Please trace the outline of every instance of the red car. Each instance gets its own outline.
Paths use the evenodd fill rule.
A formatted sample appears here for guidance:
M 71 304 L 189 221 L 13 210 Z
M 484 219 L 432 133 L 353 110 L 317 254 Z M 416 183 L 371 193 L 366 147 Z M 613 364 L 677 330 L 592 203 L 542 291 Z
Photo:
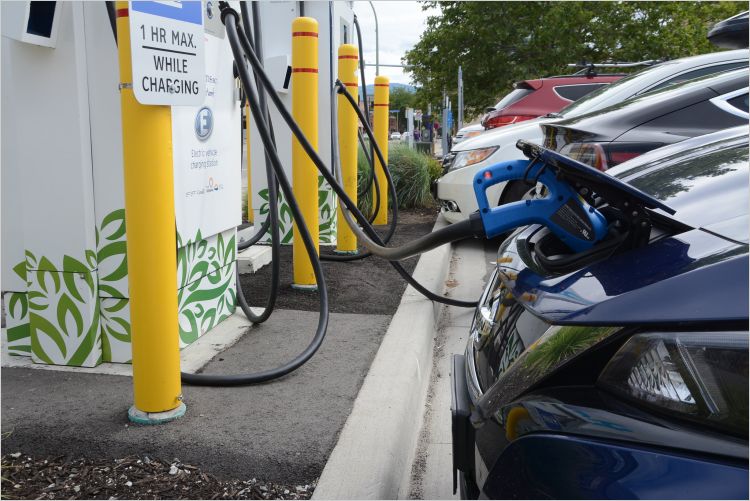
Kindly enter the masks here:
M 481 123 L 486 129 L 490 129 L 531 119 L 558 111 L 572 102 L 577 100 L 593 91 L 622 78 L 624 74 L 597 74 L 592 75 L 581 75 L 559 76 L 530 80 L 521 81 L 514 84 L 514 90 L 507 94 L 492 108 L 487 108 L 487 113 L 482 119 Z

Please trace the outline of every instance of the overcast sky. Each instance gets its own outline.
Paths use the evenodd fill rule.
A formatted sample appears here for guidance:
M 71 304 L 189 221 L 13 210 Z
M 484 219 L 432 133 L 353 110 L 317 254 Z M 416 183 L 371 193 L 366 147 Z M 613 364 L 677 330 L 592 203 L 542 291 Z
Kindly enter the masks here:
M 377 13 L 379 30 L 380 64 L 401 64 L 401 59 L 407 51 L 413 47 L 418 40 L 425 27 L 425 20 L 431 14 L 437 13 L 437 9 L 433 9 L 423 12 L 420 3 L 412 1 L 372 1 Z M 376 63 L 375 52 L 375 23 L 372 9 L 367 1 L 355 1 L 353 6 L 362 30 L 364 57 L 367 64 L 372 64 Z M 401 68 L 381 67 L 380 74 L 389 77 L 391 82 L 410 83 L 410 76 Z M 366 66 L 366 79 L 368 84 L 372 84 L 375 76 L 375 67 Z

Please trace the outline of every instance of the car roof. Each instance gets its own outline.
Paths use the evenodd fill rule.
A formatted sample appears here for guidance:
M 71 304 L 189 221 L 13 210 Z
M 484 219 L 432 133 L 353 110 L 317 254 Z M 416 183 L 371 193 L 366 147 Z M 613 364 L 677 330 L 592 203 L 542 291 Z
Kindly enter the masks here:
M 670 85 L 658 90 L 646 93 L 605 108 L 581 115 L 544 124 L 542 128 L 571 129 L 586 131 L 606 131 L 607 137 L 616 137 L 632 127 L 635 122 L 644 123 L 670 112 L 716 96 L 720 94 L 747 86 L 749 72 L 748 67 L 707 76 Z
M 604 108 L 616 104 L 643 92 L 673 76 L 706 66 L 724 63 L 747 62 L 750 58 L 750 51 L 746 49 L 740 49 L 729 51 L 723 51 L 673 60 L 657 64 L 623 78 L 602 89 L 597 90 L 562 109 L 559 113 L 564 117 L 570 117 L 577 116 Z

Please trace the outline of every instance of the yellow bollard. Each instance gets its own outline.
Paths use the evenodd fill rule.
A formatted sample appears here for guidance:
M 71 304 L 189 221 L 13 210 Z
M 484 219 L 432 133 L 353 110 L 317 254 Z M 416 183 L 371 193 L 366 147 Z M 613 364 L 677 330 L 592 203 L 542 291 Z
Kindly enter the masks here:
M 246 165 L 247 187 L 246 197 L 247 205 L 247 218 L 248 222 L 253 223 L 254 221 L 254 214 L 252 208 L 252 180 L 250 146 L 251 141 L 250 126 L 251 113 L 250 112 L 249 104 L 246 104 L 245 113 L 245 118 L 246 132 L 245 136 L 246 142 Z
M 181 401 L 180 363 L 178 330 L 177 277 L 171 118 L 171 107 L 141 105 L 135 99 L 132 86 L 131 49 L 128 10 L 128 2 L 117 1 L 117 23 L 121 97 L 128 278 L 129 282 L 134 402 L 128 413 L 131 420 L 138 423 L 151 424 L 172 420 L 184 414 L 185 406 Z
M 315 19 L 307 17 L 299 17 L 292 22 L 292 73 L 291 78 L 292 100 L 292 114 L 304 134 L 317 152 L 318 144 L 318 23 Z M 292 166 L 293 190 L 317 251 L 319 246 L 318 174 L 315 166 L 294 136 L 292 142 Z M 311 263 L 295 222 L 293 233 L 293 288 L 315 290 L 317 286 Z
M 380 148 L 386 163 L 388 163 L 389 110 L 389 79 L 384 76 L 376 76 L 375 80 L 373 122 L 373 130 L 377 144 Z M 379 209 L 374 219 L 373 223 L 377 225 L 384 225 L 388 224 L 388 186 L 386 177 L 379 158 L 375 154 L 376 168 L 376 174 L 380 190 L 380 200 Z M 373 186 L 373 201 L 375 196 L 375 191 Z
M 358 145 L 357 139 L 358 119 L 356 112 L 344 96 L 338 95 L 338 134 L 343 188 L 356 205 L 357 199 L 357 182 L 358 174 L 357 167 Z M 348 92 L 353 96 L 358 96 L 358 51 L 355 46 L 348 44 L 339 46 L 338 55 L 338 79 L 345 84 Z M 357 254 L 357 238 L 345 220 L 341 211 L 341 201 L 337 213 L 337 246 L 335 252 L 341 254 Z

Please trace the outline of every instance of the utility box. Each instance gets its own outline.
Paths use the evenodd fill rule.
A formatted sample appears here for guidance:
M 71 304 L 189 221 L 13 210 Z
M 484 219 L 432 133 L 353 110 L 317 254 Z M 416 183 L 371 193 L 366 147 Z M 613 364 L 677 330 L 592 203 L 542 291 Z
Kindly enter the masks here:
M 259 3 L 263 41 L 263 54 L 259 55 L 280 99 L 291 113 L 291 85 L 287 73 L 291 63 L 292 21 L 299 16 L 313 17 L 318 22 L 319 132 L 318 153 L 327 166 L 331 167 L 332 155 L 331 135 L 333 126 L 331 99 L 331 90 L 337 77 L 337 50 L 341 44 L 352 43 L 353 12 L 349 1 L 316 2 L 303 2 L 280 1 Z M 251 120 L 251 147 L 252 205 L 255 227 L 259 228 L 268 216 L 269 207 L 264 148 L 255 123 Z M 336 245 L 337 200 L 331 187 L 318 175 L 319 231 L 321 245 Z M 288 177 L 292 179 L 292 134 L 280 115 L 269 100 L 270 117 L 273 125 L 279 157 Z M 279 206 L 280 237 L 283 244 L 292 244 L 293 236 L 291 211 L 283 197 Z M 271 242 L 269 233 L 260 242 Z
M 3 332 L 3 349 L 13 356 L 29 356 L 38 363 L 93 367 L 102 362 L 129 362 L 131 358 L 129 302 L 119 86 L 118 52 L 104 2 L 55 2 L 52 30 L 57 37 L 48 46 L 17 32 L 23 6 L 30 2 L 2 3 L 2 235 L 3 302 L 7 328 Z M 175 291 L 179 299 L 180 346 L 185 347 L 235 311 L 236 227 L 241 221 L 240 163 L 241 153 L 239 96 L 232 70 L 232 53 L 223 31 L 206 22 L 206 100 L 199 106 L 172 107 L 172 134 L 178 267 Z M 199 117 L 211 114 L 210 132 L 195 126 Z M 149 179 L 143 179 L 143 189 L 148 189 Z M 203 2 L 204 17 L 210 3 Z

